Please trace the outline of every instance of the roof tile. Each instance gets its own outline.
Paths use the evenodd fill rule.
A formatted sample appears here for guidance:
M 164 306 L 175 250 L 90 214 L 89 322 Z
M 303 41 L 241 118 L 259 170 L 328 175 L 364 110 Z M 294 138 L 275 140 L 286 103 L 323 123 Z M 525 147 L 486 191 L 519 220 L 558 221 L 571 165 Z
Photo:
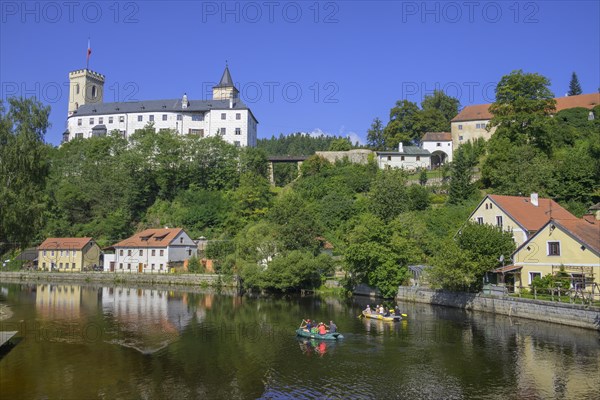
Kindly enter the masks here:
M 575 219 L 577 218 L 553 200 L 545 198 L 538 198 L 538 206 L 534 206 L 531 202 L 529 197 L 494 195 L 487 195 L 494 203 L 508 214 L 520 225 L 529 231 L 537 231 L 548 222 L 551 218 L 558 219 Z

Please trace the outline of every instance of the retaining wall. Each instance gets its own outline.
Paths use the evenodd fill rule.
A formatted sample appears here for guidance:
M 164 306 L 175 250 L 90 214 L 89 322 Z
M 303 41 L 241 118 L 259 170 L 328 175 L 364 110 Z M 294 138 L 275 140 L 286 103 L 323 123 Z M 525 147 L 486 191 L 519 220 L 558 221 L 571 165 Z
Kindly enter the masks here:
M 543 321 L 591 329 L 600 330 L 600 307 L 589 306 L 509 297 L 508 296 L 500 297 L 478 294 L 438 291 L 415 286 L 413 287 L 399 287 L 397 301 L 408 301 L 433 304 L 470 310 L 488 312 L 511 316 Z
M 14 283 L 25 282 L 89 282 L 112 283 L 134 283 L 188 286 L 213 286 L 238 287 L 238 280 L 235 278 L 226 278 L 218 274 L 161 274 L 127 273 L 91 272 L 85 272 L 81 273 L 77 272 L 20 272 L 0 272 L 0 282 L 10 282 Z

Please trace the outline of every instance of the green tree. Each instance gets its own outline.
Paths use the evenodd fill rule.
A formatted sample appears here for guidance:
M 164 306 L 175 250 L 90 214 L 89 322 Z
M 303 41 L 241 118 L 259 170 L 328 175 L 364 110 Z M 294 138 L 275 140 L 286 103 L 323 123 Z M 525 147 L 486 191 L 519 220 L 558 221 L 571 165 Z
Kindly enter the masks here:
M 384 150 L 386 147 L 386 140 L 384 132 L 384 128 L 381 120 L 377 116 L 373 121 L 370 127 L 367 132 L 367 145 L 374 150 Z
M 347 151 L 352 149 L 352 143 L 347 139 L 336 139 L 331 142 L 329 149 L 331 151 Z
M 546 77 L 533 73 L 525 73 L 521 70 L 512 71 L 509 75 L 503 76 L 496 88 L 496 100 L 489 109 L 493 116 L 489 123 L 489 127 L 498 127 L 494 136 L 505 136 L 513 143 L 520 145 L 529 143 L 546 152 L 551 150 L 550 134 L 549 133 L 551 120 L 550 116 L 554 113 L 556 102 L 552 93 L 549 88 L 550 82 Z
M 451 164 L 451 174 L 448 199 L 448 204 L 458 204 L 472 198 L 477 192 L 476 188 L 472 182 L 473 172 L 473 168 L 476 163 L 475 153 L 473 151 L 473 146 L 471 141 L 460 146 L 455 152 L 453 161 Z
M 395 106 L 390 111 L 390 120 L 384 130 L 385 142 L 386 148 L 396 148 L 400 142 L 408 144 L 420 139 L 420 132 L 416 130 L 417 115 L 420 111 L 416 103 L 405 100 L 397 101 Z
M 380 171 L 373 182 L 369 193 L 370 203 L 370 208 L 371 212 L 386 221 L 390 221 L 401 213 L 410 209 L 410 202 L 406 185 L 406 173 L 400 169 L 389 169 Z
M 448 124 L 447 131 L 450 127 L 450 122 L 458 113 L 460 105 L 460 101 L 457 99 L 447 95 L 441 90 L 434 90 L 433 94 L 429 95 L 426 95 L 424 99 L 421 104 L 422 110 L 428 110 L 433 109 L 437 110 L 441 112 L 445 120 Z
M 49 125 L 48 118 L 50 111 L 50 107 L 45 107 L 35 99 L 22 99 L 8 98 L 9 108 L 6 112 L 3 104 L 0 100 L 0 252 L 7 247 L 17 246 L 24 247 L 33 240 L 43 223 L 43 218 L 46 207 L 45 185 L 49 170 L 47 159 L 48 149 L 44 142 L 44 136 Z
M 578 78 L 575 72 L 573 72 L 572 75 L 569 85 L 568 97 L 569 96 L 579 95 L 582 94 L 582 89 L 579 82 Z

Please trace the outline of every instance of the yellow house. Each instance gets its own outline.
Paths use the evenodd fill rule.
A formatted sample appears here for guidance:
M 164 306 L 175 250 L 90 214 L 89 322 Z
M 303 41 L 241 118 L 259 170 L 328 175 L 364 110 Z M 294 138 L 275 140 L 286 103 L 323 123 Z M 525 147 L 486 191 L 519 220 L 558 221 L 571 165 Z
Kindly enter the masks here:
M 534 278 L 557 273 L 562 267 L 571 277 L 571 287 L 591 291 L 593 286 L 596 286 L 594 292 L 599 292 L 600 276 L 600 221 L 587 214 L 584 218 L 554 219 L 549 221 L 512 254 L 513 266 L 505 267 L 505 272 L 511 271 L 515 278 L 515 287 L 530 286 Z
M 38 248 L 38 268 L 42 270 L 53 270 L 73 272 L 93 267 L 99 265 L 100 253 L 100 249 L 92 238 L 47 238 Z
M 540 198 L 534 193 L 529 197 L 494 195 L 487 195 L 469 217 L 471 221 L 481 224 L 488 224 L 501 227 L 502 230 L 512 232 L 517 248 L 526 241 L 542 227 L 546 223 L 552 218 L 570 219 L 576 217 L 570 213 L 553 200 L 545 198 Z

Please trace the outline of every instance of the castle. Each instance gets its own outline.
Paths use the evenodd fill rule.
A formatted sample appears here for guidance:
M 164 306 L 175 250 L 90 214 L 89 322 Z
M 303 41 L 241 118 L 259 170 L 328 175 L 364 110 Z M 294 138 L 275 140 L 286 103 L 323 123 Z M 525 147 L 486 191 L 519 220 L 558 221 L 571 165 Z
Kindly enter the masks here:
M 206 137 L 219 135 L 226 141 L 237 146 L 256 146 L 258 122 L 249 107 L 240 100 L 238 91 L 233 82 L 228 66 L 226 66 L 220 81 L 212 90 L 212 100 L 188 100 L 186 93 L 179 99 L 153 100 L 104 103 L 103 100 L 105 76 L 86 68 L 70 72 L 69 77 L 70 86 L 67 125 L 67 129 L 63 135 L 63 143 L 77 138 L 88 138 L 118 131 L 125 139 L 137 131 L 152 124 L 155 130 L 170 129 L 182 134 Z

